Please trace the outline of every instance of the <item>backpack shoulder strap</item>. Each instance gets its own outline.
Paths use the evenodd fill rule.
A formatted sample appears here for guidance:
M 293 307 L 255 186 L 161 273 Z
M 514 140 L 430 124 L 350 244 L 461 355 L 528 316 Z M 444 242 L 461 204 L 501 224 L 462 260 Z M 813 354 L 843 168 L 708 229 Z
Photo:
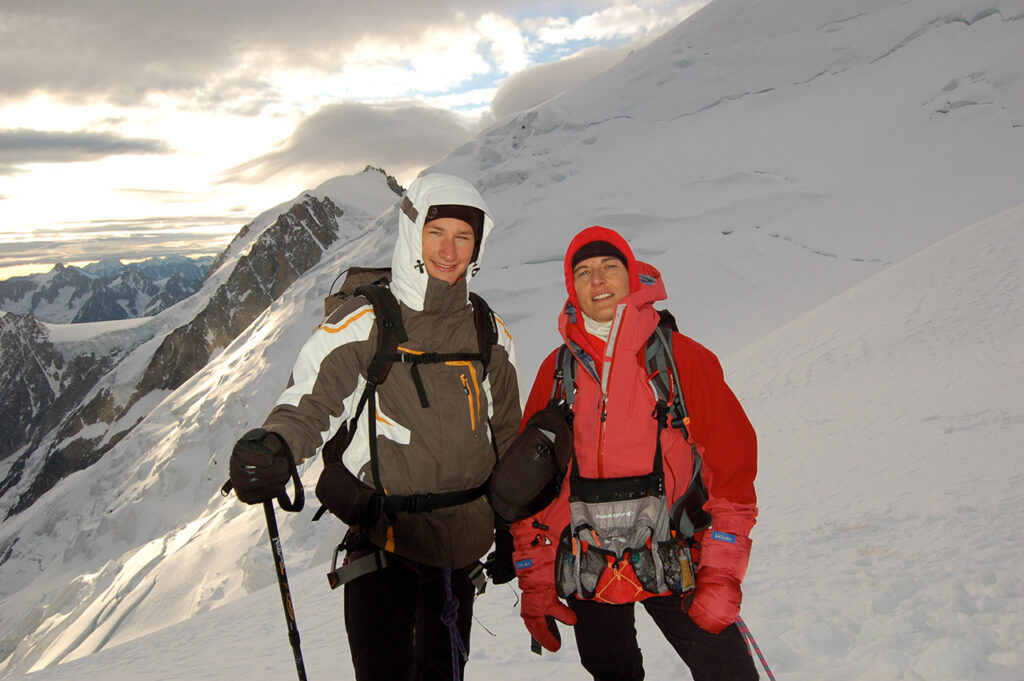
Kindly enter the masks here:
M 679 331 L 675 317 L 670 311 L 662 309 L 661 310 L 657 310 L 659 315 L 659 322 L 658 326 L 670 331 L 675 332 Z
M 690 421 L 672 349 L 672 333 L 678 330 L 673 316 L 667 311 L 661 310 L 661 321 L 645 347 L 645 366 L 660 406 L 666 404 L 671 426 L 680 430 L 686 440 L 690 444 L 693 457 L 693 467 L 689 486 L 676 501 L 671 510 L 671 516 L 676 528 L 690 541 L 695 532 L 710 526 L 711 516 L 702 508 L 708 497 L 702 473 L 703 463 L 696 444 L 692 439 L 688 428 Z
M 577 364 L 576 358 L 564 342 L 558 349 L 556 357 L 552 392 L 549 401 L 563 400 L 569 411 L 573 408 L 575 396 L 575 383 Z
M 367 284 L 357 287 L 356 293 L 366 298 L 373 306 L 378 333 L 377 349 L 367 371 L 367 382 L 375 386 L 380 385 L 387 377 L 399 344 L 408 340 L 401 316 L 401 312 L 394 294 L 386 287 L 373 284 Z
M 377 494 L 385 494 L 381 479 L 376 448 L 376 390 L 389 374 L 398 345 L 408 340 L 397 301 L 392 292 L 386 287 L 373 284 L 366 284 L 358 287 L 355 292 L 368 300 L 374 308 L 378 333 L 377 348 L 367 370 L 367 382 L 353 417 L 350 430 L 354 430 L 364 406 L 368 405 L 367 418 L 371 469 Z
M 498 343 L 498 333 L 497 324 L 493 311 L 484 299 L 474 292 L 470 292 L 469 297 L 473 307 L 474 320 L 477 336 L 480 359 L 483 369 L 481 380 L 486 376 L 493 346 Z
M 677 330 L 674 317 L 667 311 L 659 311 L 661 321 L 645 345 L 644 356 L 644 364 L 657 399 L 667 404 L 671 418 L 671 426 L 682 431 L 687 440 L 689 440 L 688 426 L 690 421 L 672 350 L 672 333 Z

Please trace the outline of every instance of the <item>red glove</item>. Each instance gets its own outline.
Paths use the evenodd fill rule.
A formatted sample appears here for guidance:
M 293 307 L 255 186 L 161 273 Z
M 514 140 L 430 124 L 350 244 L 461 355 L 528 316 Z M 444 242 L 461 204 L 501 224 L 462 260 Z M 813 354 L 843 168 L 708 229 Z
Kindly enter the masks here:
M 521 615 L 528 630 L 538 643 L 553 653 L 560 649 L 561 641 L 555 620 L 568 625 L 574 625 L 577 620 L 576 614 L 559 600 L 554 583 L 554 572 L 555 546 L 544 533 L 536 533 L 533 540 L 524 545 L 522 533 L 518 531 L 525 520 L 513 526 L 516 548 L 514 553 L 515 565 L 519 586 L 522 592 L 521 605 Z
M 694 596 L 687 611 L 692 620 L 703 629 L 717 635 L 736 620 L 739 615 L 742 597 L 741 584 L 747 568 L 752 540 L 743 535 L 727 531 L 728 525 L 722 522 L 716 530 L 716 524 L 706 531 L 701 543 Z
M 549 589 L 542 589 L 523 591 L 521 602 L 521 615 L 527 628 L 534 639 L 542 646 L 552 652 L 559 651 L 561 644 L 561 639 L 555 620 L 568 625 L 574 625 L 577 620 L 576 614 L 558 599 L 553 583 Z

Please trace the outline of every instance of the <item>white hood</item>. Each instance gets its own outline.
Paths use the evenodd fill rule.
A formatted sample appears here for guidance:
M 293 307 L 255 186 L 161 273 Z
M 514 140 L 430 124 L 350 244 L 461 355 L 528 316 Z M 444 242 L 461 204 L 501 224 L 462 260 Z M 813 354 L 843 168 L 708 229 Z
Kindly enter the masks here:
M 470 263 L 465 274 L 467 297 L 468 303 L 468 285 L 475 273 L 482 258 L 487 237 L 493 227 L 493 221 L 488 208 L 481 195 L 471 183 L 458 177 L 435 173 L 419 177 L 410 185 L 402 202 L 399 214 L 399 233 L 392 260 L 392 278 L 391 289 L 402 303 L 415 310 L 423 310 L 429 276 L 422 263 L 422 231 L 429 206 L 450 204 L 476 207 L 484 213 L 483 229 L 475 261 Z

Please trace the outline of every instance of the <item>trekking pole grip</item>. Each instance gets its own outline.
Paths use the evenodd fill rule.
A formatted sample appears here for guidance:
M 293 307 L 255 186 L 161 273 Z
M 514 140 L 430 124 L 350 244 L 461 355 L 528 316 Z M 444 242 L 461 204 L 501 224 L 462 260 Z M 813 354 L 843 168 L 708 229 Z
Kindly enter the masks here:
M 291 465 L 291 477 L 295 492 L 293 498 L 289 498 L 286 491 L 277 497 L 277 501 L 282 510 L 289 512 L 300 512 L 304 507 L 304 489 L 302 481 L 298 471 L 297 465 L 289 453 L 289 458 Z M 229 496 L 234 487 L 230 478 L 223 485 L 220 490 L 221 495 L 225 497 Z

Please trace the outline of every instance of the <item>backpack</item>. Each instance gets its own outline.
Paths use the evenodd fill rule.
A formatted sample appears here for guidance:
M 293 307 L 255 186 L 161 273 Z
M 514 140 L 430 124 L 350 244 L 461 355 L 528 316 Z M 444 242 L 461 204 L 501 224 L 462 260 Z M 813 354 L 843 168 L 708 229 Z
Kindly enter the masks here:
M 386 492 L 380 478 L 376 442 L 376 390 L 386 379 L 395 360 L 412 364 L 412 376 L 421 404 L 425 408 L 430 406 L 418 369 L 419 364 L 479 360 L 484 368 L 481 380 L 485 377 L 493 346 L 498 343 L 498 332 L 493 312 L 480 295 L 470 292 L 479 349 L 473 353 L 433 353 L 411 354 L 399 352 L 398 345 L 408 340 L 404 327 L 398 302 L 388 287 L 391 277 L 391 268 L 372 268 L 350 267 L 338 292 L 330 294 L 324 301 L 326 318 L 353 296 L 363 296 L 373 307 L 378 331 L 377 349 L 366 371 L 366 383 L 354 413 L 322 448 L 324 468 L 316 487 L 316 495 L 323 505 L 314 516 L 315 521 L 328 509 L 348 525 L 362 525 L 374 522 L 381 514 L 408 513 L 425 513 L 440 508 L 468 503 L 486 492 L 486 483 L 471 489 L 439 493 L 392 495 Z M 342 455 L 352 441 L 364 407 L 367 412 L 367 420 L 370 461 L 375 487 L 371 487 L 359 480 L 342 464 Z M 491 432 L 491 440 L 497 460 L 496 443 Z

